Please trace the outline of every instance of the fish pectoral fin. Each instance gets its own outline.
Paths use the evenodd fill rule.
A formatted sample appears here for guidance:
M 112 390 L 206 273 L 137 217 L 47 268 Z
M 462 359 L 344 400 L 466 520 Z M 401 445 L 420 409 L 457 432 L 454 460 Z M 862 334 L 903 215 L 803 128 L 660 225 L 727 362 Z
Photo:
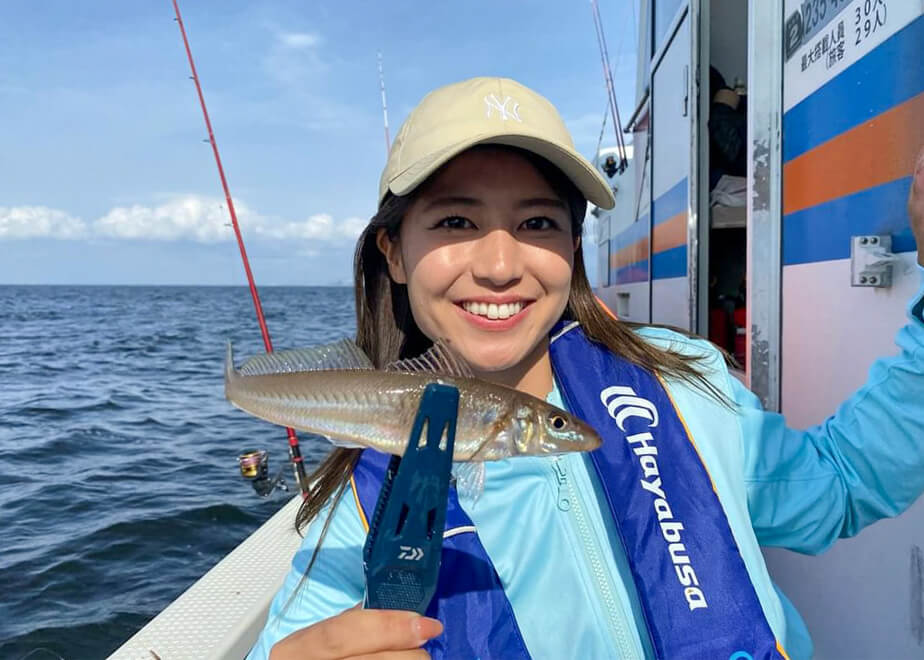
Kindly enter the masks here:
M 398 361 L 389 364 L 385 367 L 385 371 L 398 371 L 416 373 L 434 373 L 464 378 L 474 378 L 474 374 L 465 359 L 453 350 L 446 340 L 438 339 L 430 349 L 416 357 Z
M 476 462 L 454 462 L 452 466 L 452 473 L 456 480 L 456 487 L 458 495 L 462 498 L 476 501 L 484 491 L 485 477 L 485 466 L 484 462 L 478 461 Z
M 238 371 L 240 375 L 246 376 L 339 369 L 372 369 L 373 365 L 370 359 L 352 340 L 343 339 L 336 342 L 320 346 L 285 350 L 257 355 L 244 362 Z

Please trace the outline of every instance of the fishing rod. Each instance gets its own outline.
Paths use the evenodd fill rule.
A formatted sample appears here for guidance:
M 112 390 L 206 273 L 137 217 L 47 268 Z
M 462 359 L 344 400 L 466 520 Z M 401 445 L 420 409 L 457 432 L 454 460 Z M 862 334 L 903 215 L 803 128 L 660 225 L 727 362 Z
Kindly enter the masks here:
M 176 20 L 179 27 L 198 96 L 208 133 L 208 141 L 211 145 L 228 208 L 251 294 L 265 349 L 268 353 L 274 350 L 247 255 L 230 191 L 224 171 L 194 61 L 177 0 L 172 0 Z M 308 481 L 306 476 L 298 439 L 293 428 L 287 428 L 289 458 L 292 464 L 296 480 L 301 490 L 303 498 L 308 496 Z M 259 478 L 259 471 L 255 472 L 253 477 L 249 476 L 248 472 L 252 467 L 249 462 L 245 465 L 245 458 L 251 459 L 252 451 L 241 456 L 241 472 L 246 478 Z M 279 474 L 271 483 L 273 487 L 280 485 L 285 488 Z M 261 495 L 268 494 L 272 489 L 264 493 L 260 490 L 255 481 L 254 486 Z M 265 451 L 262 459 L 265 465 Z
M 597 0 L 590 0 L 594 21 L 595 31 L 600 51 L 604 74 L 617 144 L 619 159 L 617 170 L 620 174 L 624 172 L 628 165 L 626 150 L 615 92 L 607 47 Z
M 380 82 L 381 96 L 383 112 L 384 127 L 386 150 L 386 155 L 390 152 L 390 140 L 388 120 L 386 96 L 384 74 L 383 69 L 382 54 L 380 50 L 377 54 L 378 60 L 378 70 Z

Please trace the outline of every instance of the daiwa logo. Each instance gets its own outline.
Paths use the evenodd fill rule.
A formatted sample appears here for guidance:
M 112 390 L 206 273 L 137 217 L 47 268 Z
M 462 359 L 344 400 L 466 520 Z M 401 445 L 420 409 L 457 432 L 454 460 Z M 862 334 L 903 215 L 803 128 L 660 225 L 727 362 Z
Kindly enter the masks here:
M 663 489 L 657 460 L 658 452 L 654 437 L 650 431 L 645 431 L 625 437 L 639 461 L 643 476 L 640 482 L 642 488 L 653 495 L 653 507 L 679 582 L 684 589 L 684 595 L 690 610 L 709 607 L 682 539 L 683 523 L 675 519 L 670 505 Z M 621 431 L 626 432 L 625 422 L 632 417 L 646 420 L 648 429 L 658 427 L 659 419 L 657 408 L 651 401 L 638 396 L 633 389 L 623 386 L 610 386 L 601 391 L 600 400 Z
M 507 95 L 501 102 L 493 93 L 484 97 L 484 101 L 486 106 L 486 117 L 490 118 L 495 110 L 502 120 L 514 119 L 518 122 L 523 123 L 518 114 L 519 103 Z M 513 104 L 512 108 L 508 108 L 509 103 Z
M 418 561 L 422 559 L 424 555 L 424 550 L 420 547 L 404 546 L 400 546 L 401 551 L 398 556 L 398 559 L 401 559 L 414 561 Z

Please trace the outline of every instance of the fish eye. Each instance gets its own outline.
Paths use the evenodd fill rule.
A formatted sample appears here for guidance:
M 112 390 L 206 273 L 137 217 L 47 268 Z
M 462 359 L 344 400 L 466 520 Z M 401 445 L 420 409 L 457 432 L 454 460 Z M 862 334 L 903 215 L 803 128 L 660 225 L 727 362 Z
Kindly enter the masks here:
M 558 430 L 564 430 L 567 426 L 567 420 L 561 415 L 554 414 L 548 419 L 553 429 Z

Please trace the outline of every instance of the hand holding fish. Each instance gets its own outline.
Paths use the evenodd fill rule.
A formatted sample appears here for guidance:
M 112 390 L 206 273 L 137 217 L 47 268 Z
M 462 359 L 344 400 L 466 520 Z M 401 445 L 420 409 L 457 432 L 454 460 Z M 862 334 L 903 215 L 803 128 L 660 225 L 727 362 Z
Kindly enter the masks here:
M 268 660 L 343 660 L 351 658 L 379 658 L 383 660 L 409 660 L 430 658 L 429 654 L 420 647 L 428 640 L 442 633 L 443 627 L 439 621 L 411 612 L 396 610 L 363 610 L 357 606 L 340 614 L 297 631 L 275 644 L 271 650 Z

